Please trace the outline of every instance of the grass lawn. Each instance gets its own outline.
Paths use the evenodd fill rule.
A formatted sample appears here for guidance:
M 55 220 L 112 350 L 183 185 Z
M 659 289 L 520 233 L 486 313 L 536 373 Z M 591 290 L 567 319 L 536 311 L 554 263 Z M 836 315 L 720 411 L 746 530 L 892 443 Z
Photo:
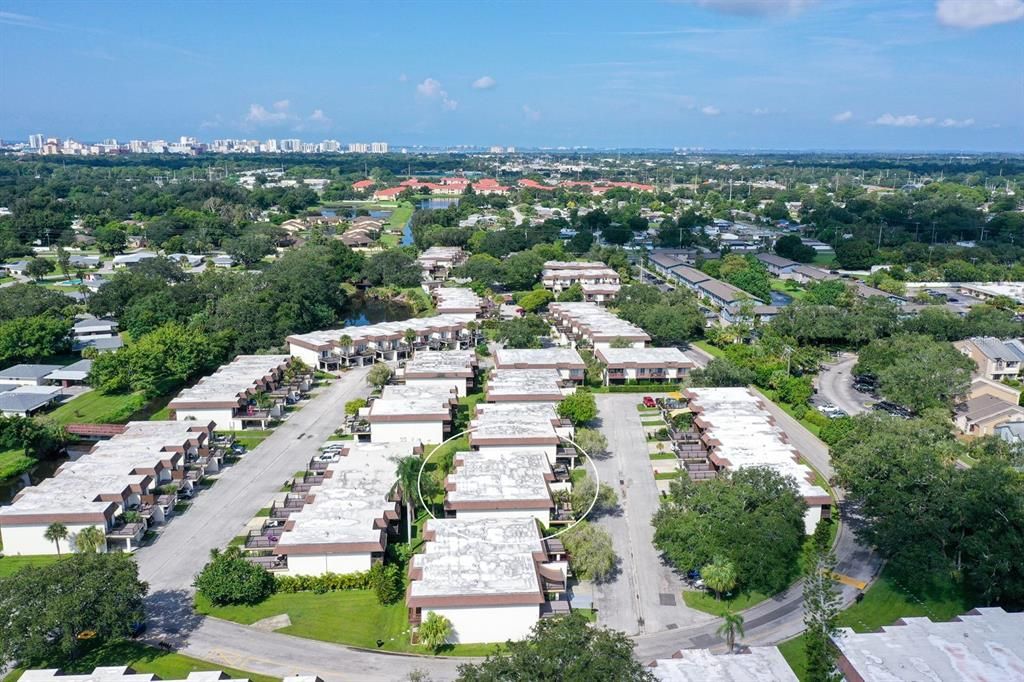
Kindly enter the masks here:
M 26 471 L 36 464 L 37 460 L 24 454 L 23 450 L 19 449 L 0 451 L 0 480 L 2 480 L 16 476 Z
M 14 574 L 23 567 L 32 566 L 43 566 L 57 562 L 61 558 L 55 555 L 36 555 L 8 556 L 0 557 L 0 578 Z
M 833 265 L 835 258 L 834 252 L 818 252 L 815 256 L 812 262 L 813 265 L 828 266 Z
M 144 408 L 147 402 L 142 393 L 106 394 L 93 390 L 72 399 L 40 418 L 44 421 L 60 425 L 79 422 L 92 423 L 123 423 L 129 421 L 132 416 Z
M 682 594 L 685 604 L 691 608 L 721 617 L 729 610 L 737 612 L 747 609 L 767 599 L 768 595 L 757 592 L 742 593 L 729 598 L 716 599 L 713 594 L 705 591 L 698 591 L 684 590 Z
M 641 414 L 641 422 L 642 426 L 667 426 L 666 422 L 662 418 L 652 419 Z
M 218 432 L 233 435 L 235 441 L 246 447 L 247 450 L 251 450 L 256 447 L 273 432 L 270 430 L 254 430 L 232 431 Z
M 791 297 L 795 300 L 802 300 L 806 295 L 806 290 L 801 286 L 790 280 L 783 280 L 775 278 L 770 278 L 770 288 L 774 291 L 782 293 Z
M 150 421 L 155 421 L 170 420 L 170 408 L 166 406 L 152 413 L 149 418 Z
M 724 357 L 724 352 L 718 348 L 705 341 L 701 340 L 692 342 L 691 345 L 701 349 L 713 357 L 717 358 Z
M 153 674 L 164 680 L 185 679 L 191 672 L 200 671 L 223 670 L 230 678 L 247 678 L 255 682 L 275 682 L 278 678 L 260 675 L 168 652 L 136 642 L 122 641 L 108 644 L 85 654 L 75 661 L 55 662 L 52 667 L 59 667 L 64 673 L 82 673 L 91 672 L 95 667 L 108 666 L 128 666 L 137 672 Z M 17 669 L 4 678 L 4 682 L 13 682 L 21 677 L 22 669 Z
M 777 399 L 776 392 L 771 389 L 757 387 L 755 390 L 758 391 L 781 408 L 785 412 L 795 419 L 805 428 L 818 438 L 820 433 L 821 427 L 804 419 L 797 419 L 793 406 L 787 403 L 782 402 Z M 809 407 L 808 412 L 813 409 Z
M 838 626 L 851 628 L 858 632 L 870 632 L 891 624 L 903 617 L 928 616 L 934 621 L 946 621 L 968 611 L 976 605 L 968 599 L 961 587 L 950 580 L 937 582 L 929 588 L 915 593 L 901 586 L 888 569 L 884 569 L 881 575 L 868 589 L 862 602 L 853 604 L 839 615 Z M 806 661 L 803 637 L 797 637 L 780 645 L 780 650 L 799 678 L 805 680 Z
M 291 622 L 290 626 L 276 631 L 284 634 L 377 650 L 377 639 L 384 640 L 383 651 L 429 653 L 422 646 L 410 645 L 406 606 L 402 600 L 392 605 L 379 605 L 372 590 L 347 590 L 320 594 L 305 592 L 273 595 L 259 605 L 214 607 L 199 596 L 196 601 L 196 609 L 201 613 L 245 624 L 249 624 L 265 618 L 287 613 Z M 469 656 L 484 655 L 493 649 L 493 645 L 457 645 L 441 652 L 448 655 Z
M 656 480 L 673 480 L 679 477 L 681 470 L 665 472 L 654 473 L 656 474 L 654 476 Z
M 271 510 L 269 507 L 259 509 L 255 515 L 255 518 L 267 518 L 270 516 Z
M 676 459 L 676 455 L 672 453 L 668 452 L 663 452 L 661 453 L 651 453 L 648 457 L 652 460 L 672 460 Z

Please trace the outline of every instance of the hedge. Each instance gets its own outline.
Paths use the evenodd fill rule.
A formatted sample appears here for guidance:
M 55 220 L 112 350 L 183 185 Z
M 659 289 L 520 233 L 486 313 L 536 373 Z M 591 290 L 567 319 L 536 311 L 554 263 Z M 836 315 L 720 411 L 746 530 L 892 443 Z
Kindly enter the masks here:
M 348 574 L 339 574 L 329 573 L 313 576 L 290 576 L 280 575 L 276 577 L 276 588 L 279 593 L 291 593 L 309 591 L 320 593 L 332 591 L 368 589 L 374 585 L 371 570 Z
M 594 392 L 623 393 L 661 393 L 677 391 L 682 391 L 686 388 L 681 385 L 676 385 L 660 383 L 650 383 L 648 384 L 630 384 L 612 385 L 594 390 Z

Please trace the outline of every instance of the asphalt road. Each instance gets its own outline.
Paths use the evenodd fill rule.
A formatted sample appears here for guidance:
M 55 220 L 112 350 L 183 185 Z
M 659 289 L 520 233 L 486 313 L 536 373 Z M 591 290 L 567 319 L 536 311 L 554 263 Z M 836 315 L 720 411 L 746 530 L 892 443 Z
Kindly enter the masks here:
M 818 391 L 818 396 L 844 410 L 851 416 L 866 412 L 873 401 L 865 394 L 860 393 L 853 388 L 852 369 L 857 361 L 857 355 L 850 353 L 845 353 L 840 356 L 839 361 L 825 365 L 815 381 Z
M 618 494 L 621 510 L 619 514 L 602 516 L 595 521 L 610 532 L 621 563 L 619 572 L 613 580 L 595 587 L 594 596 L 600 624 L 634 635 L 683 627 L 713 620 L 709 615 L 686 607 L 681 597 L 683 582 L 661 558 L 653 543 L 654 530 L 650 520 L 658 509 L 660 496 L 654 480 L 643 430 L 636 407 L 640 394 L 601 394 L 596 396 L 602 431 L 609 442 L 609 455 L 595 461 L 601 481 L 610 485 Z
M 151 619 L 149 630 L 151 635 L 187 633 L 189 624 L 196 625 L 191 609 L 193 579 L 207 561 L 211 549 L 225 547 L 296 471 L 303 469 L 318 448 L 343 421 L 343 402 L 369 393 L 364 377 L 369 368 L 357 368 L 349 371 L 326 387 L 318 390 L 309 401 L 296 411 L 269 436 L 234 465 L 226 467 L 212 487 L 199 493 L 187 511 L 175 517 L 163 528 L 155 542 L 135 552 L 141 578 L 149 583 L 148 611 Z

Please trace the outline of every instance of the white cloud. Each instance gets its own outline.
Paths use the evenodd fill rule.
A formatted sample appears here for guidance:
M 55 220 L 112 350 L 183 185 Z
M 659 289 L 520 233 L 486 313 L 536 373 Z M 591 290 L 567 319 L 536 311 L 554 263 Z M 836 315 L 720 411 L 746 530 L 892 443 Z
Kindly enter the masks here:
M 715 106 L 711 105 L 707 105 L 702 107 L 701 111 L 704 115 L 709 116 L 717 116 L 721 113 L 720 109 Z
M 941 127 L 948 128 L 961 128 L 970 127 L 975 124 L 975 120 L 972 118 L 968 118 L 960 120 L 949 118 L 945 118 L 937 124 Z
M 528 105 L 524 104 L 521 108 L 525 118 L 529 121 L 535 122 L 541 120 L 541 112 L 532 108 Z
M 876 125 L 895 127 L 922 127 L 934 125 L 937 120 L 933 117 L 921 117 L 915 114 L 905 115 L 894 115 L 890 113 L 886 113 L 872 121 Z
M 497 83 L 495 79 L 489 75 L 485 75 L 473 81 L 472 86 L 475 89 L 490 89 L 495 87 Z
M 273 109 L 279 112 L 287 112 L 290 107 L 290 102 L 287 98 L 282 100 L 276 101 L 273 104 Z
M 441 83 L 435 79 L 431 78 L 427 78 L 416 86 L 417 92 L 424 97 L 434 99 L 440 99 L 442 108 L 447 111 L 452 111 L 456 109 L 458 105 L 457 101 L 450 98 L 447 92 L 443 88 Z
M 312 113 L 308 118 L 310 122 L 323 124 L 328 125 L 332 122 L 331 118 L 326 115 L 322 109 L 315 109 Z
M 1024 19 L 1024 0 L 938 0 L 936 6 L 936 17 L 941 24 L 957 28 L 972 29 Z
M 836 123 L 844 123 L 850 121 L 853 117 L 853 112 L 848 110 L 836 114 L 832 117 L 832 121 Z
M 263 106 L 259 104 L 251 104 L 248 112 L 245 118 L 246 123 L 254 125 L 270 125 L 282 123 L 291 118 L 286 110 L 276 108 L 278 103 L 275 103 L 273 111 L 267 109 Z
M 780 15 L 795 15 L 818 3 L 817 0 L 693 0 L 698 6 L 727 14 L 757 16 Z

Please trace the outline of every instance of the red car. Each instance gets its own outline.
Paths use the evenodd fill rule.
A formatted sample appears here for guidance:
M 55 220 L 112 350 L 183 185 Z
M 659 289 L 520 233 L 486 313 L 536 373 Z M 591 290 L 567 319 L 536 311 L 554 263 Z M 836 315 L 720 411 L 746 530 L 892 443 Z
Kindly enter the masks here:
M 656 403 L 652 396 L 644 396 L 642 400 L 644 407 L 648 408 L 652 408 L 656 407 Z

